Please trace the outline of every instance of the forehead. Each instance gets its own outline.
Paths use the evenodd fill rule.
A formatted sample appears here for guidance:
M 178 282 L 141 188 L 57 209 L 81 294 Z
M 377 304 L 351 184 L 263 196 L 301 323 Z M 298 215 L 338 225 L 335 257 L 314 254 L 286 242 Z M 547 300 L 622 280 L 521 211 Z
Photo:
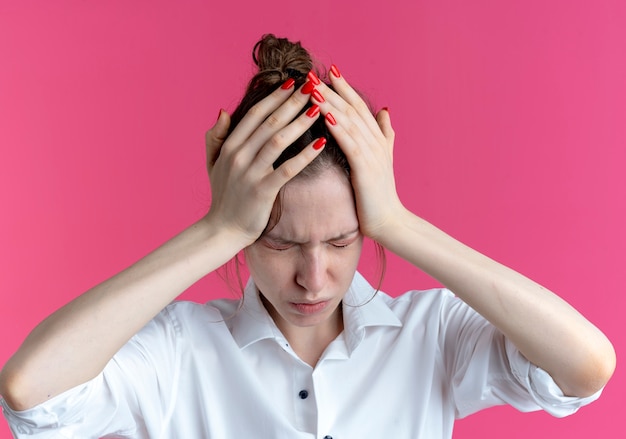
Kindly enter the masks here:
M 358 228 L 358 222 L 352 188 L 346 176 L 337 170 L 329 169 L 314 177 L 310 178 L 295 179 L 285 185 L 280 203 L 280 219 L 268 235 L 273 236 L 279 236 L 286 239 L 323 239 L 352 231 Z

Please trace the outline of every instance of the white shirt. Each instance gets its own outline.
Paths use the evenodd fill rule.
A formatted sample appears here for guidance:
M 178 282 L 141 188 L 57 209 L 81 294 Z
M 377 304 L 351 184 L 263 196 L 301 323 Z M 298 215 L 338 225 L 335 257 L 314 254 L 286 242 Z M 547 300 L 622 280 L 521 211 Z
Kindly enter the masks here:
M 220 300 L 202 304 L 174 301 L 117 353 L 98 377 L 24 412 L 14 412 L 1 400 L 5 415 L 16 438 L 97 438 L 105 436 L 129 438 L 294 439 L 347 439 L 371 437 L 450 439 L 454 420 L 493 405 L 507 403 L 525 412 L 542 408 L 555 416 L 565 416 L 597 398 L 600 393 L 588 398 L 565 397 L 548 374 L 530 363 L 488 322 L 447 290 L 413 291 L 394 299 L 380 292 L 368 303 L 359 307 L 371 297 L 375 290 L 357 273 L 343 303 L 344 331 L 328 347 L 314 369 L 299 359 L 266 311 L 252 282 L 247 285 L 241 310 L 236 301 Z

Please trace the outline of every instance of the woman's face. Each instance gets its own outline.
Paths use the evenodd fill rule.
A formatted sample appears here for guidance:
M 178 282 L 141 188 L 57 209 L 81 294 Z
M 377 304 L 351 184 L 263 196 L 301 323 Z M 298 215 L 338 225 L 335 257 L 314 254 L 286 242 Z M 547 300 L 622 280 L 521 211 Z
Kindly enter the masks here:
M 361 252 L 362 240 L 351 187 L 348 179 L 335 169 L 329 169 L 317 177 L 309 179 L 296 179 L 285 186 L 280 220 L 272 230 L 246 249 L 246 261 L 254 282 L 266 300 L 266 307 L 279 328 L 285 333 L 296 328 L 330 325 L 336 325 L 340 318 L 339 306 L 353 278 Z

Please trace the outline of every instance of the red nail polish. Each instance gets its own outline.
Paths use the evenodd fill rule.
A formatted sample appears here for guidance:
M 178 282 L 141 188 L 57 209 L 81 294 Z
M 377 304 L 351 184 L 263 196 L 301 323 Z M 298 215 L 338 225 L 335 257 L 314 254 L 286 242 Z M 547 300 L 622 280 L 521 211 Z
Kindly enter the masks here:
M 295 84 L 295 80 L 293 78 L 289 78 L 282 84 L 281 88 L 285 90 L 289 89 L 290 88 Z
M 311 70 L 307 75 L 308 80 L 309 80 L 315 85 L 319 85 L 320 83 L 320 81 L 316 74 Z
M 332 64 L 330 68 L 331 73 L 337 78 L 341 77 L 341 74 L 337 67 L 333 64 Z
M 315 86 L 312 81 L 307 81 L 304 85 L 302 89 L 301 88 L 301 93 L 305 94 L 309 94 L 314 90 Z
M 325 117 L 325 118 L 330 124 L 334 126 L 337 124 L 336 120 L 332 114 L 331 113 L 327 113 Z
M 390 111 L 388 107 L 383 107 L 382 110 L 383 110 L 390 114 Z
M 317 89 L 314 89 L 311 93 L 314 99 L 321 103 L 325 102 L 325 99 Z
M 318 105 L 314 104 L 307 110 L 306 115 L 312 118 L 317 116 L 320 112 L 320 108 Z
M 216 122 L 220 119 L 223 109 L 220 109 L 217 117 Z
M 326 138 L 322 137 L 323 138 L 319 138 L 313 145 L 314 150 L 318 150 L 322 148 L 326 143 L 327 142 Z

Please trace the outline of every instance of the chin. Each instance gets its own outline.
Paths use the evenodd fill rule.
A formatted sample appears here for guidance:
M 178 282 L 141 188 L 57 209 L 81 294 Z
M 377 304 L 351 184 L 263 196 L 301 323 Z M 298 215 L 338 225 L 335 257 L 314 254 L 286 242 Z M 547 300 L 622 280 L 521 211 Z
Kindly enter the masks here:
M 329 317 L 327 316 L 301 316 L 297 317 L 289 316 L 292 317 L 288 321 L 291 325 L 299 327 L 314 327 L 322 324 L 328 321 Z

